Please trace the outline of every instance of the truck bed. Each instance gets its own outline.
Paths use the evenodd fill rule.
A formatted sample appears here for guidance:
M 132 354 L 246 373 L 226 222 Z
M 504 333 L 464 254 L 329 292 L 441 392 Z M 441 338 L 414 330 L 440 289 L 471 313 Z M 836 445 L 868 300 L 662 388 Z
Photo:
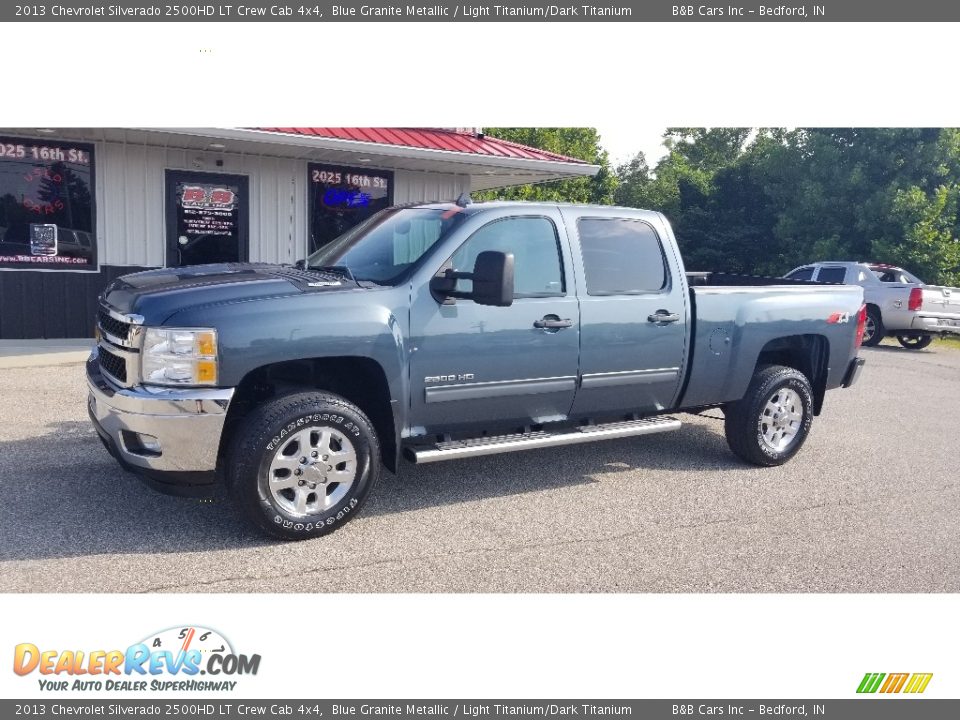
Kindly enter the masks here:
M 690 287 L 692 325 L 690 335 L 684 387 L 681 394 L 680 407 L 689 408 L 723 403 L 742 398 L 763 352 L 772 353 L 792 342 L 806 348 L 818 347 L 824 355 L 827 368 L 826 388 L 840 386 L 847 361 L 853 353 L 851 325 L 855 326 L 862 301 L 862 289 L 857 286 L 827 284 L 711 273 L 710 284 Z M 747 278 L 759 282 L 748 284 L 740 281 Z

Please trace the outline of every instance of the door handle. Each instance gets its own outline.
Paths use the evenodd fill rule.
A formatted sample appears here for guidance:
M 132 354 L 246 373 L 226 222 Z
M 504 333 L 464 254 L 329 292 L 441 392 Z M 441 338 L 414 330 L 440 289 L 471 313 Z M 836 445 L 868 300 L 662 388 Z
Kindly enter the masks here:
M 658 310 L 656 313 L 648 315 L 647 320 L 652 323 L 672 323 L 680 321 L 681 318 L 679 314 L 669 312 L 665 310 Z
M 573 323 L 571 319 L 561 319 L 555 315 L 546 315 L 542 319 L 534 321 L 533 326 L 539 329 L 559 329 L 572 327 Z

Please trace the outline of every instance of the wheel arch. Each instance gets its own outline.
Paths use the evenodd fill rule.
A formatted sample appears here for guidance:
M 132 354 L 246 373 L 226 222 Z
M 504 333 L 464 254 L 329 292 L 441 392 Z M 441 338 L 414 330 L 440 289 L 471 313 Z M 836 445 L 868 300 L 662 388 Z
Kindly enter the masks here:
M 761 349 L 756 362 L 754 373 L 763 365 L 781 365 L 793 368 L 804 374 L 810 382 L 813 389 L 814 407 L 814 415 L 820 415 L 826 391 L 829 369 L 830 346 L 826 336 L 814 334 L 805 334 L 777 338 L 766 343 Z
M 251 410 L 266 401 L 289 393 L 315 389 L 337 394 L 359 407 L 371 421 L 380 441 L 382 462 L 392 472 L 396 472 L 399 462 L 398 407 L 392 398 L 386 372 L 376 360 L 361 355 L 286 360 L 261 366 L 247 372 L 238 385 L 230 405 L 219 449 L 219 458 L 223 458 L 229 447 L 234 433 L 240 422 Z
M 876 302 L 865 301 L 864 304 L 866 308 L 868 313 L 871 311 L 875 311 L 876 315 L 880 320 L 881 324 L 883 324 L 883 313 L 881 308 Z

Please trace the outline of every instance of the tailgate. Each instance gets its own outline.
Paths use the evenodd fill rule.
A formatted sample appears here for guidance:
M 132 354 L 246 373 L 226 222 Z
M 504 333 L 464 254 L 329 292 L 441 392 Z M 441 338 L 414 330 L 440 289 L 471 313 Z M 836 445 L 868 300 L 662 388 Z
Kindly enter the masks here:
M 941 318 L 946 320 L 955 321 L 960 327 L 960 289 L 942 286 L 923 286 L 923 301 L 919 313 L 924 316 Z

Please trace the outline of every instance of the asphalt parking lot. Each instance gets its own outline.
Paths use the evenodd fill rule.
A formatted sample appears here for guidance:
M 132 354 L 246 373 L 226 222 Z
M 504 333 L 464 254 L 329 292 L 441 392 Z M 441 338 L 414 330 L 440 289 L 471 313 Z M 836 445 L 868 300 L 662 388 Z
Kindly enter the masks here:
M 7 592 L 324 592 L 465 591 L 494 592 L 960 592 L 960 475 L 957 471 L 957 407 L 960 400 L 960 351 L 936 345 L 917 353 L 886 345 L 862 351 L 868 362 L 857 387 L 831 392 L 802 453 L 782 468 L 762 469 L 743 465 L 727 450 L 720 419 L 682 415 L 686 426 L 677 433 L 415 467 L 407 465 L 399 477 L 386 474 L 361 516 L 331 536 L 301 543 L 268 541 L 247 528 L 222 494 L 211 504 L 156 494 L 119 469 L 100 444 L 86 417 L 83 365 L 4 369 L 0 375 L 0 485 L 0 586 Z

